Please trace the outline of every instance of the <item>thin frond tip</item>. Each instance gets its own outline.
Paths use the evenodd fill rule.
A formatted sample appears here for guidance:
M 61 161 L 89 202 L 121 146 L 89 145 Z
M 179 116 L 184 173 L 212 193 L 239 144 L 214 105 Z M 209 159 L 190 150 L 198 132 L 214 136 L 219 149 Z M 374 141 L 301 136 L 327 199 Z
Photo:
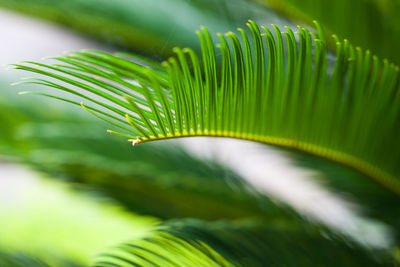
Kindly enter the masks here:
M 239 33 L 217 34 L 220 41 L 216 46 L 206 27 L 196 32 L 199 37 L 202 51 L 201 56 L 189 48 L 174 48 L 175 56 L 160 64 L 146 62 L 146 66 L 130 61 L 122 55 L 113 55 L 99 51 L 87 50 L 53 58 L 60 63 L 48 64 L 29 62 L 14 65 L 17 68 L 47 76 L 46 80 L 35 78 L 23 82 L 43 85 L 73 94 L 87 102 L 85 109 L 122 130 L 119 134 L 129 138 L 134 145 L 160 139 L 194 136 L 215 136 L 239 138 L 298 149 L 343 163 L 369 175 L 390 189 L 400 194 L 400 126 L 400 95 L 399 68 L 385 60 L 380 60 L 369 52 L 353 46 L 346 40 L 341 41 L 335 36 L 336 48 L 333 67 L 329 63 L 325 37 L 320 26 L 316 22 L 317 34 L 300 26 L 296 32 L 287 27 L 283 32 L 277 26 L 261 27 L 249 20 L 246 30 L 238 29 Z M 79 103 L 59 97 L 54 97 L 78 105 Z

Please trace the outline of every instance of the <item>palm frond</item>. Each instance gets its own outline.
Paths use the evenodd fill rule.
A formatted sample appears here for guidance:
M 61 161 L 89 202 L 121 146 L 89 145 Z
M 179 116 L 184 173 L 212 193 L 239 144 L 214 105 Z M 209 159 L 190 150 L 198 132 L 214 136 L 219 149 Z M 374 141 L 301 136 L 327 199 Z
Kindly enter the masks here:
M 391 59 L 395 64 L 400 64 L 400 54 L 397 48 L 400 46 L 400 26 L 400 19 L 398 15 L 400 11 L 400 3 L 396 0 L 370 0 L 372 1 L 358 0 L 349 1 L 343 0 L 334 1 L 296 0 L 256 0 L 265 4 L 285 16 L 307 24 L 312 25 L 313 19 L 317 19 L 328 31 L 333 32 L 344 38 L 348 38 L 353 44 L 369 49 L 380 57 Z M 333 48 L 336 42 L 330 42 Z
M 57 178 L 82 191 L 94 191 L 111 198 L 123 205 L 125 209 L 138 213 L 147 214 L 165 219 L 180 217 L 190 217 L 206 219 L 228 219 L 248 217 L 264 218 L 270 220 L 279 220 L 298 216 L 283 204 L 279 206 L 266 197 L 256 192 L 240 176 L 230 169 L 215 162 L 198 158 L 188 153 L 175 144 L 151 144 L 137 147 L 134 154 L 131 148 L 124 139 L 104 133 L 107 125 L 101 121 L 93 118 L 90 114 L 81 113 L 79 108 L 72 110 L 69 105 L 54 103 L 43 110 L 43 99 L 30 103 L 30 98 L 17 98 L 13 101 L 1 101 L 10 97 L 0 95 L 0 155 L 3 159 L 28 165 L 33 169 L 53 178 Z
M 78 267 L 82 265 L 73 261 L 69 259 L 64 259 L 56 258 L 52 260 L 47 259 L 43 259 L 39 257 L 32 256 L 21 252 L 14 252 L 12 253 L 0 251 L 0 266 L 9 267 L 48 267 L 56 265 L 62 267 Z
M 26 255 L 21 253 L 15 253 L 11 254 L 2 252 L 0 254 L 0 266 L 17 267 L 31 266 L 34 267 L 49 267 L 49 265 L 42 261 L 32 257 Z
M 372 257 L 367 250 L 330 233 L 321 231 L 314 228 L 301 226 L 295 227 L 287 227 L 283 225 L 270 225 L 254 221 L 241 221 L 229 222 L 225 221 L 211 222 L 206 222 L 199 220 L 187 219 L 185 220 L 174 220 L 163 223 L 155 230 L 153 234 L 143 239 L 125 243 L 98 256 L 93 266 L 221 266 L 313 266 L 317 265 L 326 266 L 377 266 L 387 259 L 378 252 Z
M 49 65 L 32 62 L 16 64 L 15 68 L 37 73 L 53 79 L 35 79 L 22 82 L 40 84 L 73 94 L 93 104 L 81 104 L 85 109 L 106 121 L 124 130 L 118 134 L 131 138 L 134 144 L 163 139 L 193 136 L 214 136 L 240 138 L 301 150 L 342 163 L 366 174 L 396 193 L 400 193 L 399 166 L 400 150 L 398 146 L 400 137 L 398 124 L 400 111 L 399 68 L 386 60 L 381 61 L 369 52 L 353 46 L 346 40 L 341 42 L 335 37 L 337 46 L 333 70 L 328 69 L 326 41 L 321 28 L 317 23 L 318 35 L 300 27 L 296 34 L 290 29 L 282 33 L 278 27 L 274 26 L 275 37 L 267 27 L 263 35 L 254 21 L 247 24 L 255 47 L 250 46 L 250 39 L 244 30 L 240 29 L 243 45 L 236 35 L 230 32 L 225 35 L 218 34 L 221 41 L 218 45 L 221 55 L 221 67 L 218 61 L 211 36 L 205 28 L 198 32 L 202 49 L 202 66 L 198 55 L 190 49 L 174 49 L 177 56 L 162 64 L 162 70 L 140 65 L 115 55 L 97 51 L 84 51 L 54 58 L 62 63 Z M 78 105 L 79 103 L 57 96 L 56 98 Z

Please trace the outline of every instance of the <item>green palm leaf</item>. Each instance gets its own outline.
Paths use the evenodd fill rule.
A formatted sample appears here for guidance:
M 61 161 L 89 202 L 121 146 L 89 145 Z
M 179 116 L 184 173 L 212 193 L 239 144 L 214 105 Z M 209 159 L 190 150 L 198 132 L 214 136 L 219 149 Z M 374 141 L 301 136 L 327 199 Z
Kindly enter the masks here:
M 149 237 L 123 244 L 98 256 L 93 266 L 242 266 L 355 266 L 378 266 L 386 260 L 382 253 L 375 251 L 375 256 L 371 257 L 367 249 L 362 248 L 353 243 L 331 233 L 302 225 L 291 226 L 283 225 L 276 225 L 254 221 L 239 221 L 229 222 L 225 221 L 207 222 L 199 220 L 187 219 L 185 220 L 174 220 L 163 223 Z
M 251 21 L 247 24 L 255 47 L 251 47 L 248 35 L 241 28 L 242 43 L 234 33 L 219 36 L 221 42 L 218 46 L 221 54 L 220 67 L 211 37 L 205 28 L 198 32 L 202 49 L 202 66 L 198 56 L 190 49 L 173 49 L 178 56 L 163 63 L 161 70 L 157 63 L 144 66 L 127 60 L 122 56 L 96 51 L 83 51 L 56 58 L 61 64 L 48 65 L 31 62 L 15 65 L 16 68 L 38 73 L 49 77 L 56 81 L 37 79 L 25 82 L 37 83 L 71 93 L 92 103 L 91 105 L 81 104 L 88 111 L 124 130 L 118 134 L 131 138 L 134 144 L 163 139 L 192 136 L 216 136 L 246 139 L 301 150 L 348 165 L 366 174 L 396 193 L 400 193 L 399 167 L 400 150 L 396 146 L 400 137 L 398 124 L 400 107 L 399 68 L 385 60 L 381 61 L 369 52 L 352 46 L 348 41 L 335 39 L 337 46 L 333 71 L 328 68 L 326 42 L 322 31 L 318 25 L 318 34 L 310 33 L 307 29 L 300 27 L 296 37 L 290 28 L 281 34 L 280 29 L 274 26 L 275 37 L 267 27 L 263 35 L 255 23 Z M 55 97 L 78 105 L 78 102 Z
M 79 112 L 79 108 L 72 110 L 69 105 L 61 105 L 54 103 L 43 110 L 44 99 L 29 104 L 30 98 L 17 97 L 15 101 L 2 101 L 13 97 L 0 95 L 0 153 L 2 160 L 22 163 L 52 178 L 60 178 L 71 185 L 84 191 L 98 192 L 112 198 L 122 204 L 128 210 L 159 217 L 164 219 L 186 217 L 209 219 L 229 219 L 247 217 L 265 218 L 270 221 L 297 216 L 288 207 L 278 206 L 266 197 L 262 196 L 249 186 L 240 175 L 216 162 L 195 157 L 176 144 L 152 144 L 137 147 L 134 154 L 126 141 L 116 136 L 110 136 L 104 133 L 106 124 L 88 114 Z
M 17 267 L 29 266 L 36 267 L 49 267 L 49 265 L 35 258 L 25 255 L 21 253 L 19 254 L 15 253 L 13 254 L 3 253 L 4 252 L 0 253 L 0 266 Z M 66 265 L 64 266 L 68 266 L 70 265 Z M 72 263 L 71 266 L 73 266 Z
M 15 267 L 24 267 L 28 266 L 33 267 L 49 267 L 52 265 L 50 265 L 39 257 L 35 257 L 21 252 L 16 252 L 10 253 L 0 252 L 0 266 Z M 57 266 L 64 267 L 77 267 L 81 266 L 81 265 L 67 259 L 59 259 L 57 258 L 56 260 L 52 262 L 52 263 L 56 262 Z

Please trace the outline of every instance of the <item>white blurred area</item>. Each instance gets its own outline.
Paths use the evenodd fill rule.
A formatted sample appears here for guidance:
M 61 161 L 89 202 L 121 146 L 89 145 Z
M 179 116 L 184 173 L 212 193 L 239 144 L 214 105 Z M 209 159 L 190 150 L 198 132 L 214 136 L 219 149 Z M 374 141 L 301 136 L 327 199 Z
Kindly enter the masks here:
M 352 204 L 322 187 L 314 178 L 322 175 L 309 170 L 296 167 L 284 153 L 250 142 L 227 139 L 197 138 L 189 138 L 176 141 L 173 141 L 201 157 L 213 158 L 228 166 L 246 179 L 260 191 L 275 199 L 288 203 L 307 217 L 315 219 L 356 238 L 361 242 L 378 247 L 388 246 L 389 234 L 384 226 L 375 224 L 367 220 L 362 219 Z M 63 28 L 25 17 L 0 10 L 0 64 L 8 64 L 23 60 L 38 60 L 43 57 L 58 55 L 65 51 L 78 50 L 86 48 L 106 49 L 99 44 L 91 41 Z M 0 194 L 4 194 L 10 198 L 19 198 L 16 189 L 20 187 L 29 187 L 32 180 L 37 178 L 28 171 L 20 172 L 14 164 L 11 172 L 9 166 L 0 165 Z M 0 205 L 5 204 L 3 196 Z M 18 183 L 13 182 L 9 180 L 18 180 Z M 0 76 L 4 75 L 1 70 Z
M 0 64 L 5 65 L 15 63 L 19 61 L 36 60 L 48 56 L 53 56 L 61 54 L 66 51 L 72 51 L 86 48 L 101 49 L 106 49 L 99 44 L 89 40 L 67 29 L 25 16 L 0 9 L 0 32 L 1 36 L 0 47 Z
M 244 178 L 260 192 L 272 198 L 288 204 L 309 219 L 319 221 L 349 236 L 363 244 L 381 248 L 388 246 L 390 242 L 390 231 L 386 226 L 361 217 L 356 205 L 329 191 L 317 181 L 323 174 L 319 173 L 314 170 L 298 167 L 294 163 L 286 153 L 254 142 L 234 139 L 212 138 L 196 138 L 194 139 L 182 139 L 181 143 L 189 150 L 200 156 L 217 160 L 229 167 Z

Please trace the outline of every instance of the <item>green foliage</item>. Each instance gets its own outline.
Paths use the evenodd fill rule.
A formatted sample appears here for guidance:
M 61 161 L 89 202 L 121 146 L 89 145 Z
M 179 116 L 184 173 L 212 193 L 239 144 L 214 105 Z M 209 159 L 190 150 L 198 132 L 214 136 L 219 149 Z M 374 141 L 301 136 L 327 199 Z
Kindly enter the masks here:
M 218 136 L 251 140 L 309 153 L 296 158 L 301 165 L 322 171 L 335 190 L 353 193 L 356 201 L 366 207 L 366 214 L 399 229 L 399 217 L 396 212 L 400 191 L 400 139 L 400 76 L 398 67 L 336 37 L 327 39 L 317 23 L 318 34 L 301 27 L 295 33 L 288 27 L 284 33 L 276 25 L 262 33 L 257 25 L 250 20 L 246 30 L 239 29 L 241 38 L 231 32 L 221 36 L 217 51 L 208 29 L 197 31 L 201 45 L 195 45 L 187 35 L 188 25 L 182 25 L 181 35 L 170 43 L 166 24 L 161 21 L 162 16 L 142 12 L 140 8 L 127 9 L 126 1 L 105 2 L 87 13 L 83 8 L 88 2 L 79 0 L 54 2 L 45 0 L 33 4 L 29 1 L 0 0 L 0 4 L 14 9 L 29 8 L 23 11 L 62 23 L 100 38 L 107 38 L 93 31 L 93 27 L 110 31 L 121 39 L 114 42 L 137 50 L 152 45 L 145 53 L 164 51 L 172 42 L 192 46 L 192 48 L 173 48 L 176 56 L 161 64 L 138 56 L 87 50 L 53 58 L 54 64 L 27 62 L 16 64 L 16 68 L 40 74 L 46 78 L 34 78 L 22 82 L 42 85 L 74 95 L 66 97 L 54 92 L 27 92 L 51 97 L 80 106 L 119 129 L 111 132 L 130 138 L 134 145 L 157 140 L 194 136 Z M 275 206 L 266 198 L 259 196 L 235 174 L 217 164 L 197 159 L 176 147 L 149 144 L 135 148 L 135 153 L 117 139 L 96 134 L 103 129 L 99 124 L 66 116 L 49 121 L 45 115 L 31 122 L 30 114 L 14 114 L 27 121 L 21 125 L 3 114 L 11 111 L 4 107 L 0 120 L 11 126 L 0 132 L 0 149 L 41 171 L 87 186 L 98 189 L 122 203 L 129 209 L 158 216 L 162 218 L 193 217 L 204 219 L 220 219 L 253 218 L 246 221 L 207 222 L 198 220 L 177 220 L 164 222 L 150 237 L 125 244 L 100 256 L 94 266 L 190 265 L 205 266 L 251 266 L 272 265 L 305 266 L 315 265 L 332 266 L 371 266 L 389 264 L 379 251 L 369 251 L 322 228 L 310 225 L 306 227 L 296 215 Z M 390 49 L 398 40 L 393 14 L 386 9 L 395 2 L 358 1 L 320 4 L 308 0 L 302 3 L 303 14 L 296 9 L 297 1 L 287 0 L 294 5 L 274 6 L 287 14 L 293 11 L 298 18 L 310 22 L 305 12 L 317 16 L 327 27 L 384 56 L 390 54 L 396 63 L 397 54 Z M 218 12 L 209 8 L 209 1 L 196 1 L 195 5 L 212 18 L 218 17 Z M 323 157 L 354 168 L 338 167 Z M 334 44 L 335 54 L 329 54 L 327 46 Z M 353 16 L 337 16 L 342 11 L 351 12 Z M 390 14 L 388 22 L 383 22 L 382 13 Z M 234 25 L 235 15 L 227 19 Z M 151 24 L 145 17 L 156 19 Z M 99 14 L 107 15 L 98 21 Z M 234 183 L 235 189 L 227 185 Z
M 351 0 L 353 1 L 341 0 L 332 1 L 326 0 L 286 0 L 282 1 L 278 0 L 256 0 L 268 4 L 268 6 L 276 10 L 287 17 L 312 25 L 312 20 L 316 19 L 330 31 L 335 33 L 343 38 L 347 38 L 354 44 L 369 49 L 380 57 L 389 59 L 400 65 L 400 54 L 397 49 L 400 45 L 400 18 L 398 14 L 400 7 L 400 2 L 396 0 Z M 336 45 L 332 42 L 333 47 Z
M 249 221 L 229 221 L 206 222 L 198 220 L 173 220 L 162 224 L 148 237 L 123 244 L 98 256 L 93 266 L 213 266 L 378 266 L 385 261 L 384 257 L 379 258 L 380 253 L 376 251 L 374 256 L 355 244 L 331 233 L 320 231 L 312 227 L 299 225 L 293 226 L 269 224 L 265 222 Z
M 188 216 L 207 219 L 249 217 L 267 221 L 269 226 L 291 229 L 300 227 L 305 223 L 299 217 L 276 206 L 267 199 L 247 191 L 240 178 L 212 162 L 204 162 L 194 158 L 182 151 L 177 147 L 166 144 L 151 144 L 136 147 L 135 153 L 119 138 L 102 134 L 104 130 L 101 121 L 94 120 L 75 114 L 74 110 L 58 104 L 50 108 L 52 113 L 42 110 L 40 101 L 28 106 L 16 101 L 11 105 L 3 102 L 0 108 L 0 114 L 4 116 L 12 111 L 15 117 L 22 118 L 12 127 L 9 123 L 7 129 L 9 134 L 6 140 L 15 140 L 7 143 L 13 147 L 13 156 L 30 165 L 55 177 L 62 177 L 76 186 L 78 182 L 88 187 L 95 187 L 124 204 L 126 208 L 166 218 Z M 32 215 L 23 220 L 14 220 L 25 227 L 27 232 L 39 217 L 34 217 L 35 209 L 30 207 Z M 67 221 L 61 224 L 56 223 L 50 227 L 42 219 L 41 224 L 49 234 L 68 225 Z M 180 235 L 184 234 L 192 222 L 181 221 L 167 224 L 180 225 Z M 230 224 L 226 222 L 212 230 L 217 236 L 222 234 L 221 229 Z M 12 257 L 16 264 L 24 264 L 26 260 L 19 257 Z M 290 246 L 289 240 L 280 240 L 281 248 Z M 201 254 L 192 253 L 190 260 L 205 257 Z M 60 208 L 60 204 L 52 196 L 52 203 Z M 234 191 L 225 183 L 235 184 Z M 44 193 L 39 193 L 41 200 L 45 201 Z M 70 209 L 79 210 L 69 203 Z M 236 232 L 233 232 L 230 238 L 234 238 Z M 255 223 L 248 222 L 249 228 Z M 268 242 L 276 242 L 270 237 Z M 48 220 L 54 217 L 48 214 Z M 7 221 L 13 221 L 9 215 Z M 23 237 L 20 231 L 17 237 Z M 49 263 L 48 256 L 44 262 Z M 213 245 L 209 251 L 215 250 Z M 230 264 L 227 260 L 223 260 L 226 264 Z M 50 210 L 45 204 L 45 210 Z M 29 266 L 35 266 L 29 261 Z M 79 226 L 82 230 L 82 221 Z M 4 256 L 4 261 L 9 259 Z
M 2 190 L 0 208 L 0 219 L 2 223 L 0 230 L 0 266 L 10 266 L 3 262 L 12 259 L 16 262 L 20 262 L 22 266 L 35 266 L 24 262 L 24 255 L 34 258 L 46 263 L 50 266 L 87 266 L 92 256 L 100 250 L 124 241 L 135 236 L 141 238 L 159 220 L 153 217 L 145 217 L 123 211 L 121 207 L 112 202 L 107 198 L 74 192 L 68 185 L 59 181 L 41 179 L 31 172 L 21 170 L 14 167 L 17 171 L 5 175 L 1 174 L 2 182 Z
M 190 217 L 206 219 L 221 219 L 249 217 L 261 217 L 273 220 L 295 216 L 288 208 L 278 207 L 267 198 L 258 194 L 236 174 L 227 168 L 213 161 L 202 160 L 187 153 L 179 145 L 172 143 L 153 144 L 137 147 L 134 154 L 126 141 L 116 136 L 111 136 L 106 133 L 104 123 L 75 110 L 68 105 L 54 103 L 43 110 L 43 98 L 26 105 L 30 98 L 19 98 L 11 103 L 2 102 L 0 97 L 0 151 L 2 155 L 26 164 L 43 173 L 54 178 L 60 178 L 85 191 L 95 191 L 113 198 L 129 210 L 163 218 Z M 12 113 L 13 117 L 8 116 Z
M 397 178 L 400 172 L 399 164 L 400 150 L 393 147 L 399 138 L 398 122 L 400 105 L 399 68 L 385 60 L 381 61 L 370 53 L 354 47 L 346 40 L 341 42 L 336 38 L 337 48 L 333 70 L 328 69 L 326 41 L 318 24 L 319 34 L 312 34 L 306 29 L 299 26 L 298 43 L 292 30 L 281 33 L 278 27 L 274 26 L 275 38 L 269 29 L 264 27 L 266 34 L 261 34 L 258 26 L 250 21 L 248 26 L 253 38 L 254 47 L 250 47 L 249 36 L 240 28 L 243 40 L 243 46 L 235 34 L 220 35 L 221 66 L 219 68 L 212 38 L 206 29 L 198 33 L 201 42 L 203 69 L 197 54 L 190 49 L 174 49 L 177 56 L 160 65 L 156 62 L 143 65 L 129 61 L 120 56 L 97 51 L 83 51 L 55 58 L 63 64 L 49 65 L 31 62 L 15 65 L 16 68 L 48 76 L 56 81 L 35 79 L 22 82 L 41 84 L 73 94 L 94 104 L 80 104 L 88 111 L 125 131 L 119 134 L 133 139 L 134 144 L 163 139 L 190 136 L 220 136 L 247 139 L 301 150 L 346 164 L 368 175 L 394 192 L 400 193 L 400 183 Z M 78 102 L 55 96 L 59 99 L 78 105 Z
M 171 0 L 167 1 L 149 0 L 144 1 L 138 0 L 115 0 L 111 1 L 97 0 L 0 0 L 0 7 L 6 8 L 37 17 L 62 25 L 99 40 L 104 44 L 109 44 L 148 55 L 153 58 L 170 56 L 173 46 L 189 46 L 197 51 L 201 48 L 192 32 L 201 25 L 205 25 L 214 32 L 219 31 L 227 31 L 240 25 L 249 18 L 267 18 L 276 19 L 277 15 L 270 10 L 264 8 L 260 8 L 261 4 L 243 0 L 213 0 L 209 1 L 199 0 Z
M 48 261 L 40 259 L 40 257 L 31 256 L 20 252 L 8 253 L 0 252 L 0 266 L 9 267 L 48 267 L 52 266 L 48 264 Z M 81 265 L 65 259 L 58 259 L 52 262 L 55 263 L 56 261 L 57 266 L 62 267 L 77 267 L 81 266 Z
M 31 266 L 34 267 L 47 267 L 50 266 L 41 261 L 23 254 L 15 254 L 11 255 L 6 253 L 0 253 L 0 266 L 17 267 Z

